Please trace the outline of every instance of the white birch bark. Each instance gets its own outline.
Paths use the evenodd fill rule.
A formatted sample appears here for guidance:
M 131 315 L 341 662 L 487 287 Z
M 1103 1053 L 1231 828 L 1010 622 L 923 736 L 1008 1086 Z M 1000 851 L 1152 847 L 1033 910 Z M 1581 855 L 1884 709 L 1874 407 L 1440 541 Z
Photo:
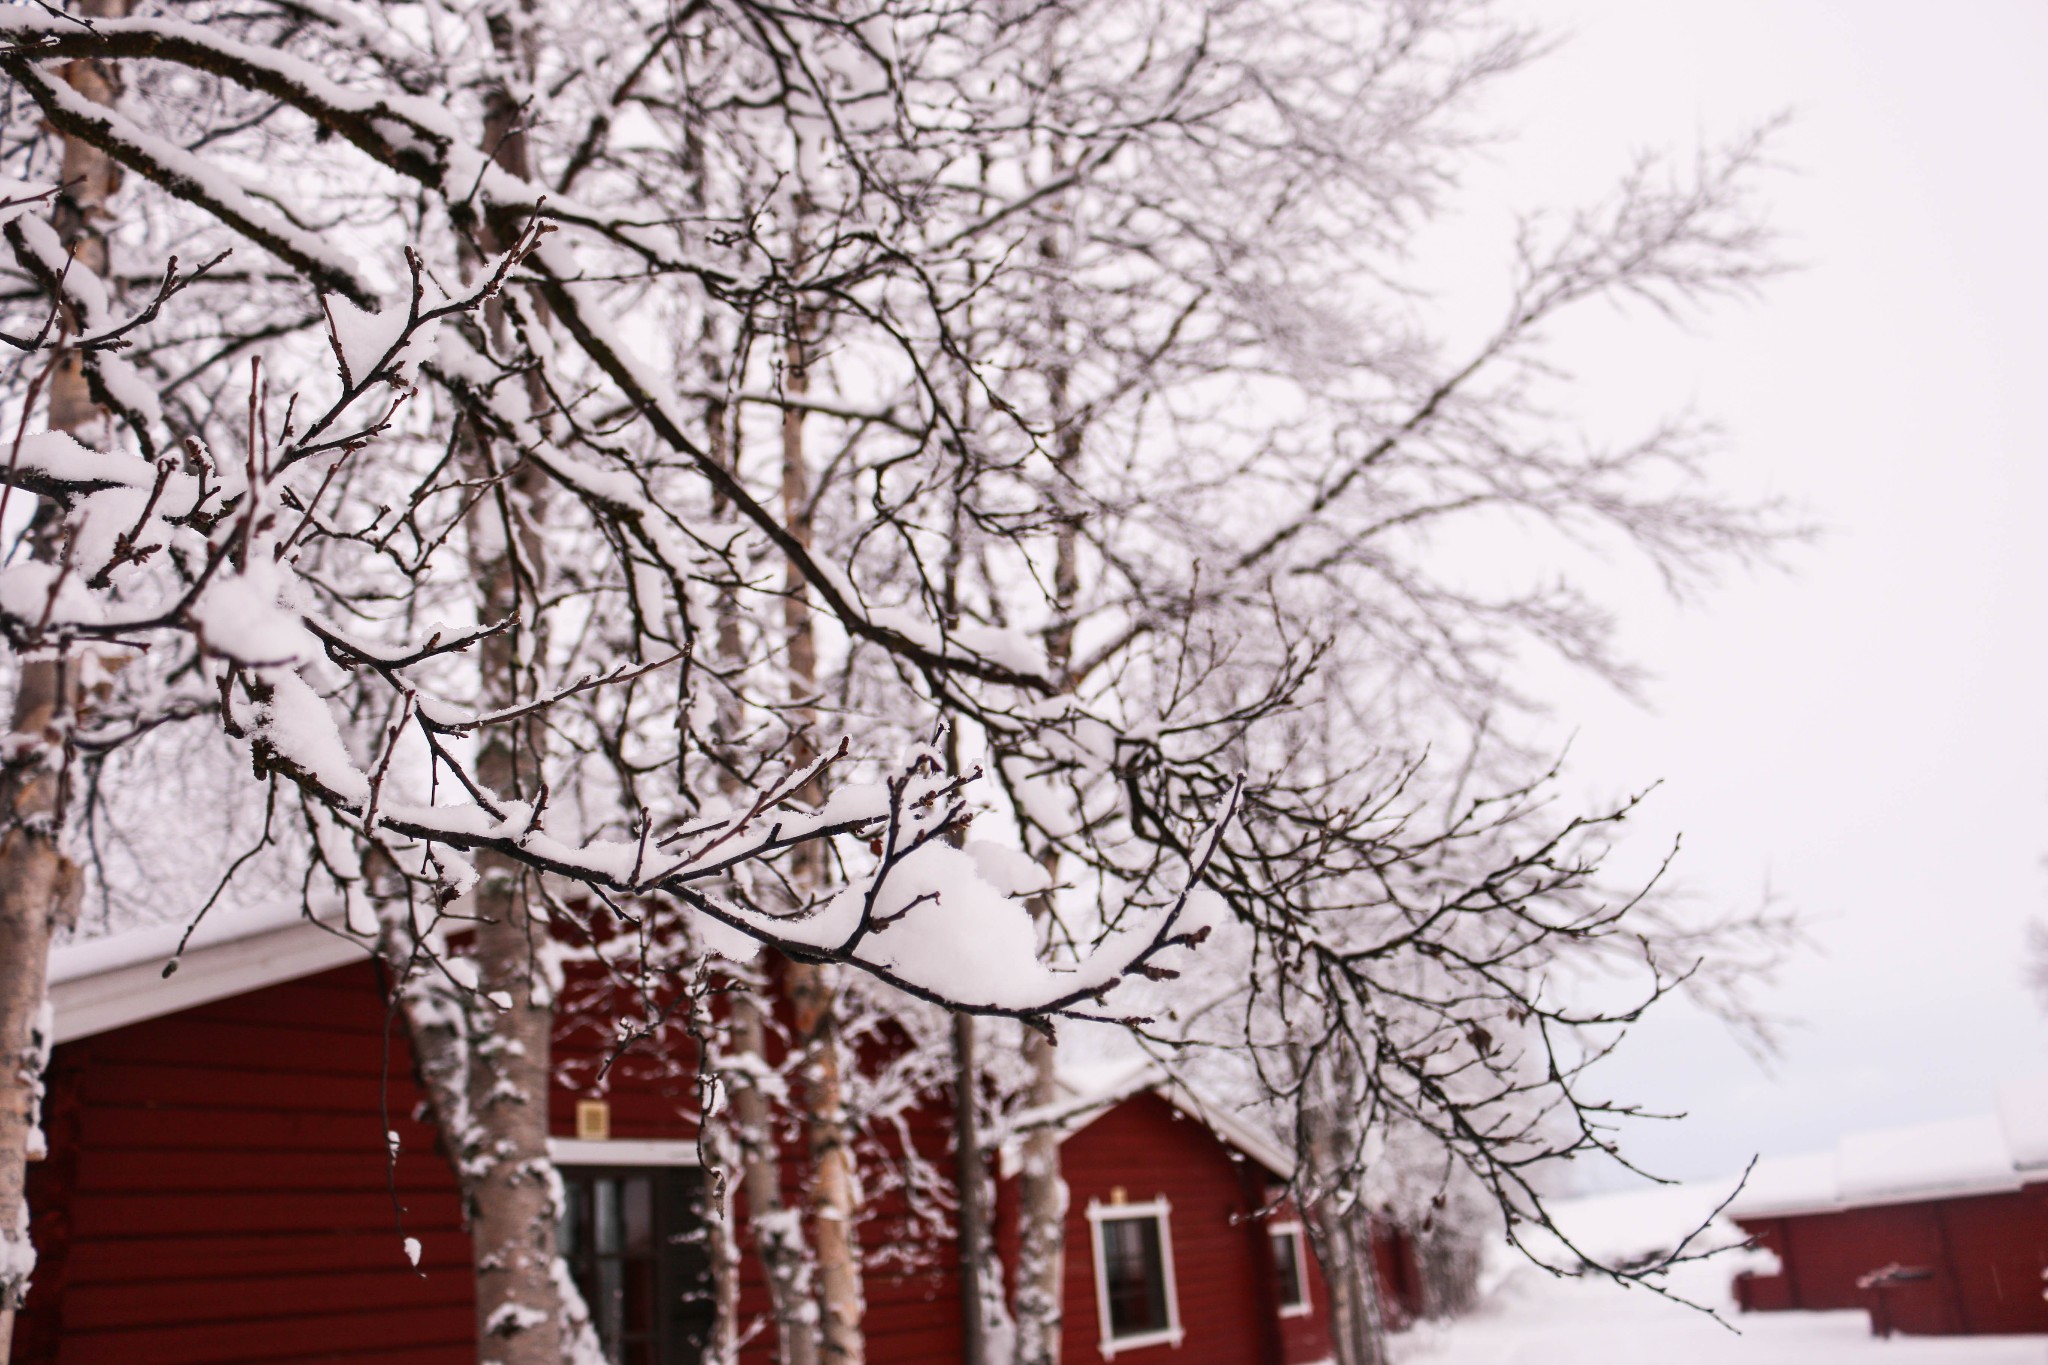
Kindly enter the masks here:
M 468 1004 L 467 1115 L 471 1128 L 461 1155 L 475 1275 L 479 1361 L 486 1365 L 558 1365 L 568 1344 L 557 1245 L 556 1179 L 547 1147 L 554 992 L 542 959 L 549 932 L 545 916 L 534 912 L 530 873 L 500 854 L 479 854 L 472 952 L 478 980 Z M 494 481 L 494 496 L 481 500 L 471 519 L 471 565 L 479 590 L 481 620 L 520 620 L 479 645 L 483 700 L 495 709 L 525 701 L 524 673 L 542 651 L 536 636 L 545 551 L 538 528 L 547 483 L 529 463 L 505 469 L 480 433 L 471 448 L 477 478 Z M 484 787 L 510 799 L 532 799 L 542 780 L 543 726 L 523 721 L 486 730 L 475 769 Z M 501 84 L 486 91 L 485 144 L 500 167 L 525 178 L 532 170 L 522 107 Z M 492 40 L 501 57 L 523 69 L 527 64 L 510 15 L 491 18 Z M 492 304 L 485 318 L 503 343 L 509 339 L 502 305 Z M 536 412 L 545 409 L 545 394 L 530 391 Z
M 722 1078 L 731 1095 L 731 1116 L 726 1128 L 734 1149 L 752 1244 L 766 1283 L 776 1335 L 778 1365 L 817 1365 L 819 1354 L 818 1312 L 812 1297 L 811 1261 L 800 1215 L 786 1208 L 782 1185 L 782 1165 L 769 1097 L 762 1084 L 771 1072 L 766 1045 L 767 1021 L 753 988 L 758 982 L 733 990 Z M 720 597 L 717 612 L 718 649 L 725 666 L 737 670 L 745 654 L 737 601 L 727 592 Z M 706 415 L 715 457 L 726 470 L 737 473 L 737 447 L 729 433 L 730 415 L 722 401 L 713 400 Z M 737 702 L 729 688 L 720 698 L 719 726 L 724 737 L 737 735 L 742 723 Z M 741 787 L 728 761 L 719 767 L 720 788 L 730 797 Z M 716 353 L 707 322 L 707 354 Z M 737 1332 L 736 1319 L 726 1330 Z
M 34 1266 L 26 1192 L 27 1162 L 42 1155 L 40 1120 L 42 1077 L 50 1046 L 46 993 L 49 952 L 53 938 L 74 922 L 82 888 L 82 872 L 63 847 L 70 730 L 79 698 L 77 659 L 59 656 L 21 660 L 4 763 L 0 763 L 0 987 L 0 1365 L 10 1357 L 15 1318 Z M 108 202 L 120 183 L 120 171 L 111 159 L 76 138 L 63 140 L 56 225 L 77 267 L 104 276 L 108 270 Z M 89 392 L 81 355 L 73 349 L 60 355 L 50 377 L 49 426 L 87 439 L 103 415 Z M 69 87 L 94 104 L 112 105 L 119 94 L 118 76 L 109 64 L 78 59 L 62 71 Z M 53 507 L 39 509 L 29 548 L 40 559 L 55 557 Z M 128 0 L 84 0 L 79 9 L 87 19 L 122 17 Z
M 766 1070 L 765 1025 L 759 1005 L 746 992 L 735 992 L 732 1008 L 732 1063 L 728 1070 L 749 1224 L 769 1294 L 777 1335 L 779 1365 L 817 1365 L 819 1357 L 818 1312 L 811 1293 L 810 1261 L 799 1214 L 785 1206 L 781 1184 L 781 1169 L 768 1100 L 759 1081 Z
M 705 1177 L 706 1247 L 711 1267 L 714 1317 L 704 1365 L 734 1365 L 739 1346 L 740 1247 L 730 1180 L 736 1172 L 745 1180 L 747 1155 L 733 1101 L 739 1085 L 750 1084 L 731 1064 L 731 1054 L 738 1044 L 714 1013 L 710 992 L 700 990 L 691 999 L 691 1029 L 699 1049 L 699 1148 Z M 737 669 L 742 653 L 737 606 L 729 594 L 720 594 L 716 611 L 716 637 L 721 665 Z M 713 456 L 725 469 L 733 469 L 733 448 L 728 429 L 729 413 L 723 398 L 715 396 L 706 405 L 706 427 Z M 711 970 L 709 953 L 690 921 L 683 921 L 691 968 L 701 978 Z M 729 690 L 719 697 L 719 736 L 730 736 L 738 727 L 735 705 Z M 730 798 L 739 786 L 728 760 L 717 767 L 720 789 Z M 718 375 L 713 327 L 707 318 L 704 329 L 705 350 L 714 376 Z M 750 1065 L 760 1065 L 757 1024 Z
M 1024 1138 L 1019 1190 L 1020 1237 L 1016 1311 L 1019 1365 L 1060 1365 L 1063 1322 L 1065 1227 L 1068 1194 L 1060 1172 L 1060 1146 L 1054 1126 L 1037 1124 Z M 1073 632 L 1071 617 L 1080 592 L 1078 534 L 1073 520 L 1062 520 L 1056 533 L 1052 607 L 1056 625 L 1046 634 L 1049 672 L 1071 691 Z M 1046 376 L 1053 427 L 1055 481 L 1073 477 L 1082 452 L 1083 429 L 1070 401 L 1070 376 L 1064 360 L 1055 360 Z M 1026 1036 L 1024 1048 L 1032 1079 L 1026 1105 L 1036 1111 L 1059 1103 L 1056 1048 L 1051 1037 L 1034 1032 Z M 1040 237 L 1040 252 L 1050 276 L 1057 280 L 1063 263 L 1061 247 L 1051 228 Z M 1058 356 L 1064 320 L 1055 290 L 1047 326 L 1049 349 Z M 1039 856 L 1053 884 L 1059 883 L 1059 853 L 1048 846 Z M 1050 918 L 1050 902 L 1040 899 L 1040 913 Z
M 563 1358 L 562 1299 L 556 1276 L 556 1184 L 547 1148 L 554 993 L 542 960 L 549 927 L 530 902 L 529 873 L 499 855 L 479 854 L 472 953 L 478 980 L 467 1004 L 466 1106 L 470 1129 L 461 1151 L 477 1288 L 479 1360 L 500 1365 L 554 1365 Z M 511 510 L 482 542 L 492 551 L 476 563 L 486 620 L 505 619 L 521 602 L 520 577 L 539 572 L 539 547 L 527 517 Z M 507 797 L 531 797 L 537 785 L 538 727 L 516 725 L 492 728 L 478 757 L 477 774 L 486 787 Z M 522 628 L 497 635 L 480 646 L 488 705 L 507 706 L 518 701 Z M 540 489 L 515 471 L 504 478 L 502 498 L 482 514 L 530 506 Z
M 1376 1261 L 1373 1254 L 1370 1214 L 1362 1199 L 1348 1195 L 1339 1183 L 1350 1164 L 1343 1149 L 1350 1136 L 1326 1098 L 1308 1100 L 1301 1108 L 1306 1182 L 1304 1205 L 1305 1221 L 1330 1299 L 1330 1332 L 1336 1365 L 1387 1365 L 1386 1346 Z
M 828 1365 L 862 1365 L 865 1359 L 864 1298 L 858 1228 L 861 1192 L 844 1105 L 837 1013 L 837 972 L 828 967 L 791 961 L 784 972 L 801 1059 L 800 1091 L 810 1163 L 807 1208 L 816 1259 L 821 1352 Z M 816 755 L 808 732 L 813 716 L 810 702 L 817 685 L 816 650 L 805 579 L 798 565 L 787 569 L 784 604 L 789 680 L 798 732 L 792 761 L 804 765 Z M 802 408 L 792 402 L 782 413 L 782 492 L 784 521 L 799 544 L 808 550 L 812 542 L 809 472 L 804 449 Z M 792 310 L 785 355 L 784 389 L 793 400 L 808 394 L 808 328 L 800 310 Z M 791 884 L 801 900 L 817 894 L 824 883 L 819 849 L 808 844 L 795 850 L 790 866 Z M 818 804 L 822 793 L 806 790 L 803 798 Z

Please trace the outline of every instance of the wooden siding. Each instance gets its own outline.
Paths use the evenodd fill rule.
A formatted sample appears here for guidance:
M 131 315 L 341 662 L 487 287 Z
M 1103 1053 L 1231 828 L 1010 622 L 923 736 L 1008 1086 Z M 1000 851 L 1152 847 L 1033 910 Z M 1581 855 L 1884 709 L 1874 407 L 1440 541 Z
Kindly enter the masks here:
M 1738 1299 L 1748 1311 L 1824 1310 L 1870 1308 L 1875 1296 L 1855 1283 L 1863 1275 L 1892 1264 L 1932 1271 L 1931 1278 L 1900 1284 L 1890 1290 L 1889 1312 L 1895 1330 L 1912 1335 L 2048 1333 L 2048 1303 L 2043 1300 L 2043 1276 L 2048 1270 L 2048 1187 L 2032 1186 L 2023 1191 L 1790 1216 L 1737 1220 L 1781 1262 L 1778 1275 L 1745 1275 L 1738 1280 Z
M 22 1361 L 101 1365 L 371 1360 L 409 1365 L 453 1365 L 473 1357 L 473 1312 L 466 1243 L 452 1176 L 427 1125 L 414 1122 L 410 1059 L 400 1031 L 390 1033 L 372 967 L 364 963 L 62 1045 L 52 1060 L 51 1159 L 34 1167 L 39 1272 L 17 1335 Z M 422 1277 L 405 1262 L 388 1177 L 405 1209 L 405 1232 L 423 1243 Z M 385 1108 L 402 1144 L 395 1170 L 386 1170 Z
M 51 1158 L 31 1168 L 40 1266 L 16 1332 L 17 1361 L 58 1364 L 377 1360 L 410 1365 L 473 1360 L 473 1299 L 456 1186 L 428 1125 L 412 1122 L 411 1062 L 401 1029 L 385 1034 L 386 1014 L 373 968 L 366 962 L 59 1047 L 49 1072 Z M 891 1365 L 955 1360 L 961 1327 L 951 1235 L 917 1214 L 903 1187 L 901 1140 L 873 1143 L 863 1167 L 873 1197 L 864 1222 L 871 1359 Z M 601 995 L 585 981 L 581 1013 L 564 1020 L 550 1124 L 557 1136 L 573 1136 L 576 1099 L 609 1099 L 615 1138 L 692 1138 L 696 1081 L 685 1035 L 641 1044 L 599 1075 L 613 1044 L 595 1017 Z M 905 1127 L 929 1174 L 949 1171 L 947 1111 L 937 1104 L 910 1114 Z M 395 1177 L 407 1234 L 423 1241 L 422 1277 L 405 1264 L 395 1223 L 382 1139 L 385 1109 L 402 1142 Z M 746 1258 L 742 1318 L 765 1330 L 767 1297 L 751 1257 Z M 793 1132 L 784 1166 L 787 1199 L 801 1201 L 802 1169 Z M 759 1331 L 744 1359 L 770 1360 L 773 1330 Z
M 417 1098 L 403 1029 L 388 1017 L 376 971 L 367 961 L 62 1045 L 52 1059 L 46 1117 L 52 1156 L 30 1168 L 40 1266 L 16 1334 L 16 1360 L 59 1365 L 230 1365 L 234 1362 L 380 1361 L 395 1365 L 452 1365 L 473 1359 L 474 1299 L 455 1183 L 429 1126 L 410 1117 Z M 1145 1095 L 1123 1104 L 1069 1141 L 1065 1157 L 1074 1203 L 1069 1232 L 1068 1361 L 1100 1360 L 1087 1203 L 1122 1185 L 1131 1199 L 1169 1198 L 1184 1347 L 1118 1353 L 1118 1359 L 1192 1365 L 1297 1365 L 1327 1356 L 1321 1275 L 1309 1257 L 1312 1315 L 1280 1319 L 1265 1225 L 1243 1217 L 1266 1201 L 1266 1174 L 1164 1101 Z M 950 1198 L 950 1107 L 940 1094 L 905 1115 L 901 1130 L 863 1140 L 869 1350 L 876 1365 L 948 1365 L 959 1357 L 960 1307 L 952 1231 L 930 1211 Z M 608 1098 L 616 1139 L 693 1137 L 694 1057 L 681 1029 L 670 1029 L 598 1072 L 612 1045 L 601 986 L 573 979 L 558 1046 L 551 1129 L 572 1137 L 577 1098 Z M 766 1365 L 774 1347 L 764 1287 L 752 1255 L 743 1256 L 742 1320 L 755 1330 L 743 1360 Z M 802 1201 L 799 1134 L 785 1132 L 785 1198 Z M 422 1240 L 421 1275 L 404 1261 L 401 1235 Z M 383 1133 L 400 1134 L 401 1157 L 388 1171 Z M 395 1224 L 392 1187 L 405 1210 L 403 1235 Z M 910 1180 L 941 1183 L 911 1199 Z
M 1284 1365 L 1306 1365 L 1331 1359 L 1332 1349 L 1327 1316 L 1329 1297 L 1312 1242 L 1304 1228 L 1303 1245 L 1310 1309 L 1309 1313 L 1280 1317 L 1281 1359 Z M 1278 1219 L 1299 1221 L 1297 1212 L 1291 1204 L 1283 1204 L 1273 1216 Z
M 1276 1276 L 1265 1222 L 1251 1217 L 1266 1204 L 1267 1174 L 1163 1099 L 1143 1093 L 1123 1102 L 1070 1137 L 1062 1148 L 1062 1172 L 1069 1188 L 1063 1358 L 1070 1365 L 1097 1365 L 1106 1360 L 1095 1285 L 1094 1245 L 1087 1213 L 1090 1203 L 1112 1204 L 1119 1189 L 1130 1204 L 1168 1200 L 1181 1344 L 1118 1349 L 1113 1359 L 1133 1365 L 1246 1365 L 1258 1361 L 1294 1365 L 1328 1356 L 1322 1313 L 1326 1296 L 1310 1255 L 1311 1314 L 1283 1320 L 1278 1313 Z M 1014 1230 L 1005 1230 L 1006 1251 L 1015 1246 Z M 1005 1212 L 1014 1220 L 1014 1199 L 1005 1199 Z

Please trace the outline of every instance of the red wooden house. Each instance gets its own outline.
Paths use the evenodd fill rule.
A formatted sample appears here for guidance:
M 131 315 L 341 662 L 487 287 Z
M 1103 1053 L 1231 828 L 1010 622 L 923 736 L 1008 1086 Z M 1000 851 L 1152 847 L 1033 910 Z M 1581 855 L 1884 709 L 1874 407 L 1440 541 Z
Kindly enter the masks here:
M 1292 1167 L 1291 1155 L 1264 1133 L 1152 1069 L 1140 1069 L 1091 1083 L 1069 1085 L 1072 1118 L 1063 1126 L 1061 1166 L 1069 1192 L 1063 1361 L 1078 1365 L 1145 1356 L 1147 1347 L 1173 1347 L 1152 1355 L 1163 1362 L 1187 1360 L 1310 1362 L 1327 1358 L 1330 1345 L 1319 1308 L 1328 1299 L 1299 1219 L 1285 1203 L 1270 1217 L 1261 1217 Z M 1006 1177 L 999 1191 L 998 1224 L 1004 1263 L 1015 1264 L 1014 1182 Z
M 1926 1335 L 2048 1333 L 2048 1082 L 2003 1087 L 1998 1113 L 1848 1135 L 1832 1151 L 1762 1162 L 1730 1213 L 1780 1263 L 1776 1275 L 1743 1274 L 1736 1281 L 1737 1300 L 1746 1311 L 1869 1309 L 1874 1331 Z
M 473 1300 L 456 1184 L 429 1126 L 412 1118 L 416 1097 L 405 1036 L 361 947 L 312 923 L 243 920 L 206 929 L 170 979 L 160 974 L 172 937 L 152 929 L 60 950 L 51 974 L 57 1045 L 48 1071 L 47 1156 L 29 1170 L 38 1269 L 16 1328 L 15 1361 L 68 1365 L 313 1360 L 450 1365 L 474 1357 Z M 1062 1167 L 1070 1188 L 1066 1359 L 1183 1365 L 1302 1365 L 1328 1355 L 1319 1272 L 1295 1222 L 1269 1209 L 1288 1160 L 1268 1139 L 1181 1091 L 1121 1091 L 1066 1134 Z M 567 1197 L 562 1243 L 612 1355 L 620 1361 L 693 1361 L 703 1321 L 689 1291 L 702 1274 L 701 1252 L 670 1235 L 702 1216 L 689 1077 L 630 1056 L 607 1079 L 609 1137 L 576 1138 L 579 1091 L 559 1082 L 550 1107 Z M 957 1360 L 961 1322 L 953 1248 L 880 1180 L 864 1221 L 870 1358 L 881 1365 Z M 914 1113 L 908 1137 L 945 1170 L 948 1111 L 936 1101 Z M 558 1037 L 558 1074 L 572 1078 L 606 1043 L 586 1021 Z M 760 1310 L 759 1286 L 742 1287 L 742 1316 Z M 765 1331 L 748 1348 L 748 1360 L 768 1360 Z M 419 1241 L 417 1273 L 403 1252 L 405 1237 Z

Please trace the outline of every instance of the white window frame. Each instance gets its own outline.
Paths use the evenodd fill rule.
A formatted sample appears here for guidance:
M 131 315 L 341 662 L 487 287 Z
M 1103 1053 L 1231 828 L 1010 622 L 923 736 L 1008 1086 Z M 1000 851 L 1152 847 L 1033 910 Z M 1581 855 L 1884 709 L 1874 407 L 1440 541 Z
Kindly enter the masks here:
M 1170 1219 L 1171 1205 L 1163 1195 L 1149 1202 L 1104 1204 L 1092 1199 L 1086 1211 L 1090 1224 L 1094 1275 L 1100 1332 L 1099 1350 L 1106 1361 L 1117 1354 L 1155 1345 L 1181 1346 L 1185 1335 L 1179 1315 Z M 1121 1337 L 1113 1337 L 1102 1230 L 1103 1222 L 1148 1217 L 1153 1217 L 1158 1227 L 1168 1326 L 1163 1330 Z
M 700 1164 L 696 1139 L 584 1139 L 551 1137 L 548 1141 L 549 1155 L 554 1164 L 561 1166 L 631 1167 L 652 1166 L 696 1167 Z
M 1296 1285 L 1300 1292 L 1300 1299 L 1292 1304 L 1281 1300 L 1278 1307 L 1279 1317 L 1288 1318 L 1308 1315 L 1313 1310 L 1306 1257 L 1306 1248 L 1302 1225 L 1297 1220 L 1273 1223 L 1268 1226 L 1269 1237 L 1275 1241 L 1284 1236 L 1290 1238 L 1293 1246 Z M 1277 1262 L 1275 1272 L 1277 1280 Z

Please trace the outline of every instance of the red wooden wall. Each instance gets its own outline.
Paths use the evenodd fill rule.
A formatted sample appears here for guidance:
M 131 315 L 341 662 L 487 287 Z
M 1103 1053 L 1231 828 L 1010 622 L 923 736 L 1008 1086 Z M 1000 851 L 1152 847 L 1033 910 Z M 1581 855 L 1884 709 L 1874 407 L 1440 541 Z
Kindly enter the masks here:
M 1110 1205 L 1119 1187 L 1130 1204 L 1167 1199 L 1182 1343 L 1118 1350 L 1114 1360 L 1139 1365 L 1155 1360 L 1162 1365 L 1301 1365 L 1330 1355 L 1324 1315 L 1327 1295 L 1311 1254 L 1307 1268 L 1312 1313 L 1282 1319 L 1266 1221 L 1250 1216 L 1266 1207 L 1269 1177 L 1257 1164 L 1240 1157 L 1200 1123 L 1155 1095 L 1141 1094 L 1123 1102 L 1068 1138 L 1062 1148 L 1062 1174 L 1069 1191 L 1066 1243 L 1063 1360 L 1070 1365 L 1096 1365 L 1104 1360 L 1095 1285 L 1092 1230 L 1086 1213 L 1091 1201 Z M 999 1213 L 1004 1262 L 1015 1265 L 1015 1185 L 1006 1182 Z
M 1891 1264 L 1932 1270 L 1932 1278 L 1899 1284 L 1888 1291 L 1890 1316 L 1897 1331 L 1917 1335 L 2048 1333 L 2048 1303 L 2043 1300 L 2043 1272 L 2048 1269 L 2048 1187 L 2034 1186 L 2022 1191 L 1783 1217 L 1737 1220 L 1781 1261 L 1779 1275 L 1742 1277 L 1737 1290 L 1750 1311 L 1853 1309 L 1871 1307 L 1875 1295 L 1856 1286 L 1858 1278 Z
M 2048 1272 L 2048 1189 L 2037 1186 L 2012 1194 L 1946 1201 L 1940 1210 L 1950 1247 L 1965 1330 L 1974 1333 L 2048 1333 L 2048 1300 L 2044 1300 L 2044 1272 Z
M 48 1116 L 51 1158 L 30 1168 L 39 1264 L 29 1303 L 17 1327 L 18 1361 L 72 1365 L 180 1365 L 184 1362 L 379 1361 L 399 1365 L 455 1365 L 474 1356 L 468 1253 L 452 1176 L 426 1125 L 413 1122 L 410 1060 L 399 1028 L 389 1034 L 389 1088 L 385 1088 L 386 1014 L 366 963 L 62 1045 L 53 1058 Z M 406 1264 L 389 1191 L 380 1106 L 386 1099 L 402 1145 L 395 1176 L 407 1234 L 422 1240 L 424 1279 Z
M 375 974 L 367 962 L 60 1046 L 51 1064 L 46 1118 L 52 1157 L 30 1168 L 39 1267 L 16 1333 L 16 1361 L 85 1365 L 372 1360 L 404 1365 L 473 1360 L 473 1302 L 457 1190 L 429 1126 L 410 1119 L 417 1098 L 402 1026 L 390 1031 Z M 957 1357 L 960 1325 L 953 1247 L 942 1229 L 915 1215 L 903 1185 L 901 1141 L 891 1138 L 867 1151 L 863 1178 L 873 1195 L 863 1224 L 871 1358 L 879 1362 L 949 1361 Z M 562 1084 L 551 1098 L 551 1129 L 571 1136 L 577 1098 L 608 1098 L 615 1138 L 690 1138 L 696 1085 L 689 1057 L 666 1032 L 661 1055 L 644 1045 L 598 1074 L 613 1037 L 592 1015 L 572 1012 L 556 1043 Z M 934 1105 L 909 1114 L 905 1127 L 931 1174 L 950 1171 L 945 1109 Z M 396 1187 L 406 1210 L 403 1235 L 395 1224 L 382 1136 L 388 1127 L 401 1135 Z M 741 1313 L 766 1329 L 767 1297 L 748 1256 Z M 787 1200 L 802 1200 L 795 1133 L 784 1169 Z M 402 1235 L 423 1241 L 422 1278 L 402 1258 Z M 772 1330 L 760 1331 L 744 1359 L 771 1359 Z
M 1331 1359 L 1332 1351 L 1327 1318 L 1329 1297 L 1312 1245 L 1304 1231 L 1303 1249 L 1307 1252 L 1304 1266 L 1311 1309 L 1310 1313 L 1280 1319 L 1282 1347 L 1281 1365 L 1305 1365 L 1309 1362 L 1323 1362 Z M 1283 1208 L 1278 1217 L 1293 1217 L 1292 1208 Z
M 49 1072 L 49 1159 L 30 1168 L 39 1267 L 16 1333 L 16 1361 L 68 1365 L 227 1365 L 231 1362 L 377 1361 L 397 1365 L 452 1365 L 473 1359 L 473 1300 L 456 1185 L 427 1124 L 415 1122 L 411 1062 L 401 1025 L 388 1018 L 374 969 L 365 962 L 59 1046 Z M 1184 1344 L 1172 1365 L 1298 1364 L 1327 1356 L 1322 1280 L 1310 1258 L 1311 1316 L 1279 1319 L 1265 1223 L 1244 1219 L 1267 1200 L 1266 1174 L 1163 1101 L 1147 1094 L 1119 1106 L 1068 1141 L 1064 1161 L 1070 1186 L 1068 1359 L 1078 1365 L 1099 1359 L 1088 1201 L 1123 1185 L 1132 1201 L 1169 1198 Z M 880 1365 L 938 1365 L 958 1358 L 960 1309 L 951 1233 L 917 1212 L 904 1187 L 903 1136 L 889 1136 L 864 1150 L 869 1356 Z M 697 1095 L 686 1039 L 669 1034 L 597 1076 L 613 1036 L 588 992 L 561 1029 L 551 1127 L 570 1136 L 576 1098 L 610 1099 L 614 1138 L 690 1138 Z M 902 1130 L 929 1180 L 950 1181 L 950 1112 L 941 1097 L 906 1114 Z M 754 1257 L 746 1255 L 741 1310 L 761 1327 L 746 1355 L 749 1365 L 770 1360 L 773 1335 Z M 786 1199 L 800 1202 L 799 1133 L 788 1133 Z M 403 1259 L 402 1236 L 424 1243 L 420 1275 Z M 385 1130 L 401 1137 L 396 1171 L 386 1168 Z M 400 1232 L 390 1184 L 405 1212 Z

